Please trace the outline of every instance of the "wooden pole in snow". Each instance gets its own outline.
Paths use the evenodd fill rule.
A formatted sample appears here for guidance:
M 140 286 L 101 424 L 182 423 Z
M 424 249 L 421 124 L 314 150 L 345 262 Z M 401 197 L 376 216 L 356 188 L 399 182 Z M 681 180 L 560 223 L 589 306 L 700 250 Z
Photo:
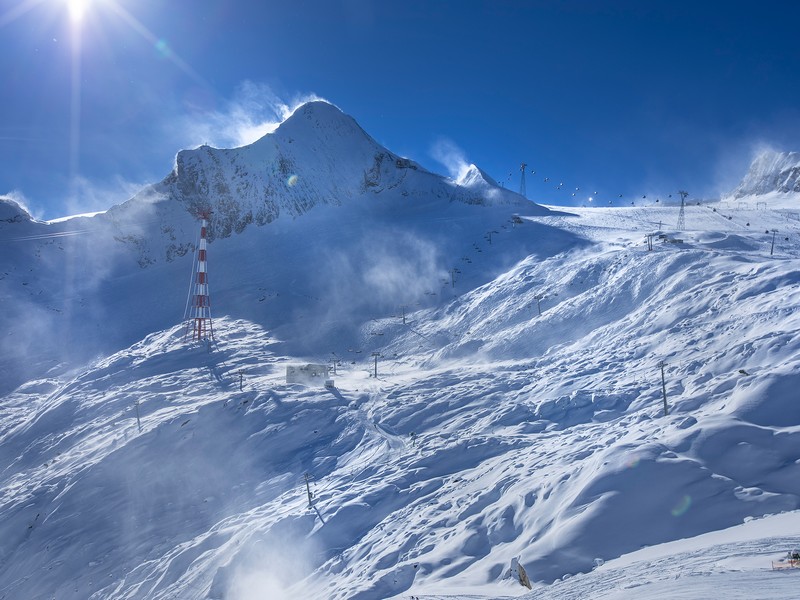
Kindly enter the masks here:
M 668 416 L 668 408 L 666 391 L 665 380 L 665 376 L 664 369 L 666 364 L 663 360 L 658 364 L 661 370 L 662 386 L 663 404 L 664 412 L 664 416 Z

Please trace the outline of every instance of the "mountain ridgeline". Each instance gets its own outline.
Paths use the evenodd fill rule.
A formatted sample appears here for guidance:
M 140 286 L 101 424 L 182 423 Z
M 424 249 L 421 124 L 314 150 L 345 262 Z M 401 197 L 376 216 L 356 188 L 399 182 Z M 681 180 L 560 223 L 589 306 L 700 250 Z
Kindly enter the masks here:
M 382 194 L 396 196 L 399 201 L 416 202 L 434 199 L 484 205 L 531 205 L 517 194 L 502 188 L 475 167 L 470 172 L 482 175 L 458 182 L 427 171 L 414 161 L 397 155 L 378 144 L 352 118 L 327 102 L 315 101 L 302 105 L 272 133 L 245 147 L 233 149 L 217 149 L 207 146 L 178 152 L 174 169 L 163 181 L 144 192 L 178 201 L 190 214 L 211 209 L 210 238 L 223 237 L 242 232 L 248 225 L 266 225 L 282 215 L 295 218 L 322 204 L 339 205 L 358 199 Z

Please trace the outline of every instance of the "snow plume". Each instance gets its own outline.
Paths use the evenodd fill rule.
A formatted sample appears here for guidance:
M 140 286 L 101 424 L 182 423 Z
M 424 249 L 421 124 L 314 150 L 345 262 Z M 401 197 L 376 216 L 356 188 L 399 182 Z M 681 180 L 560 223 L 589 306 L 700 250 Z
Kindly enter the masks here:
M 0 367 L 0 372 L 14 374 L 2 381 L 2 386 L 18 384 L 21 378 L 36 377 L 58 363 L 73 363 L 89 359 L 101 349 L 108 351 L 137 339 L 138 331 L 130 330 L 120 338 L 105 330 L 104 322 L 112 310 L 109 306 L 119 299 L 107 296 L 108 283 L 147 265 L 154 251 L 148 243 L 147 231 L 157 222 L 154 204 L 142 201 L 126 203 L 125 207 L 116 207 L 97 217 L 60 220 L 49 223 L 19 223 L 17 227 L 6 227 L 2 250 L 12 265 L 18 252 L 35 252 L 36 278 L 29 274 L 33 269 L 3 269 L 9 273 L 3 280 L 4 294 L 9 303 L 0 325 L 7 334 L 0 343 L 0 353 L 7 359 Z M 123 294 L 134 294 L 135 284 Z
M 148 250 L 147 233 L 157 218 L 155 206 L 146 199 L 115 207 L 88 223 L 84 220 L 67 221 L 63 224 L 68 230 L 78 232 L 63 241 L 65 263 L 65 272 L 71 275 L 67 283 L 84 293 L 93 293 L 105 283 L 115 269 L 125 270 L 136 266 L 133 261 L 141 259 L 143 254 Z M 138 198 L 150 198 L 143 192 Z M 84 210 L 90 205 L 83 205 Z M 57 268 L 57 262 L 52 267 Z
M 455 144 L 452 140 L 445 138 L 439 138 L 432 146 L 430 152 L 431 157 L 446 168 L 450 177 L 457 181 L 461 180 L 465 175 L 470 167 L 470 163 L 466 158 L 464 151 Z
M 286 309 L 292 316 L 279 330 L 279 337 L 292 343 L 294 352 L 306 352 L 319 349 L 322 342 L 329 344 L 334 339 L 342 345 L 357 343 L 357 324 L 364 322 L 364 315 L 388 315 L 404 304 L 410 307 L 429 303 L 433 292 L 438 292 L 444 279 L 448 277 L 442 253 L 433 241 L 410 232 L 402 232 L 390 227 L 373 226 L 370 230 L 347 240 L 345 247 L 320 246 L 319 251 L 308 256 L 308 262 L 319 266 L 312 271 L 304 273 L 293 281 L 292 296 L 280 296 L 275 302 L 287 302 Z
M 91 181 L 83 176 L 76 176 L 71 183 L 69 195 L 66 200 L 64 206 L 65 213 L 62 217 L 100 212 L 104 211 L 129 199 L 145 187 L 146 183 L 129 181 L 118 175 L 104 182 Z
M 348 313 L 354 310 L 363 310 L 365 303 L 371 303 L 373 309 L 385 309 L 415 302 L 424 297 L 425 292 L 439 287 L 441 279 L 447 277 L 447 272 L 440 265 L 439 252 L 435 244 L 407 232 L 384 230 L 361 240 L 361 252 L 343 254 L 333 257 L 331 268 L 326 271 L 337 276 L 326 284 L 330 291 L 328 298 L 333 299 L 336 313 Z
M 36 305 L 22 294 L 15 292 L 4 298 L 4 305 L 7 317 L 4 324 L 6 333 L 0 340 L 0 372 L 3 376 L 0 380 L 0 394 L 4 394 L 12 390 L 18 385 L 30 378 L 39 376 L 60 361 L 58 350 L 51 342 L 54 331 L 58 331 L 59 323 L 57 314 L 46 307 Z
M 287 100 L 280 97 L 267 85 L 246 80 L 237 87 L 231 99 L 225 102 L 222 107 L 212 111 L 204 111 L 196 112 L 180 122 L 179 126 L 184 130 L 178 139 L 187 139 L 186 145 L 209 144 L 216 147 L 238 147 L 250 144 L 273 131 L 301 105 L 307 102 L 324 99 L 314 94 L 298 94 Z
M 713 190 L 717 197 L 724 198 L 730 195 L 746 176 L 753 161 L 759 156 L 767 152 L 777 152 L 782 150 L 764 139 L 752 139 L 743 141 L 727 143 L 721 151 L 714 166 L 713 181 Z M 795 148 L 787 148 L 788 151 Z
M 303 582 L 315 569 L 312 558 L 319 555 L 319 551 L 310 540 L 304 538 L 302 533 L 298 531 L 297 535 L 286 536 L 284 540 L 278 535 L 271 535 L 266 539 L 253 543 L 238 553 L 233 565 L 228 568 L 229 580 L 226 585 L 227 591 L 223 598 L 227 600 L 288 600 L 310 596 Z
M 446 272 L 438 266 L 437 248 L 430 242 L 407 234 L 397 234 L 385 240 L 369 258 L 363 276 L 363 282 L 370 288 L 377 299 L 387 303 L 399 299 L 404 302 L 409 302 L 417 299 L 427 290 L 434 286 L 439 279 L 446 276 Z M 398 253 L 397 248 L 403 249 Z
M 27 199 L 21 191 L 15 189 L 4 194 L 0 194 L 0 198 L 5 198 L 13 201 L 35 219 L 41 219 L 42 215 L 41 211 L 33 211 L 30 207 L 30 205 Z

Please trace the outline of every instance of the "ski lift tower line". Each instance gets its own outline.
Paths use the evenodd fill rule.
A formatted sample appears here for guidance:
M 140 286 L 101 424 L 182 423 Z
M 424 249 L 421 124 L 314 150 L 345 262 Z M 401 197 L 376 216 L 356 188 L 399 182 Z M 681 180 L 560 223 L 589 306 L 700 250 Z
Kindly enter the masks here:
M 378 369 L 377 371 L 378 362 L 378 358 L 382 356 L 381 355 L 380 352 L 372 352 L 371 356 L 374 358 L 374 372 L 373 376 L 376 380 L 378 376 Z
M 522 162 L 520 168 L 521 174 L 520 189 L 519 194 L 527 198 L 526 184 L 525 175 L 525 170 L 527 166 L 527 163 Z
M 679 191 L 681 198 L 681 203 L 679 213 L 677 226 L 677 230 L 682 231 L 686 230 L 685 219 L 685 199 L 689 194 L 685 191 Z
M 191 333 L 193 341 L 214 340 L 213 326 L 211 313 L 208 278 L 207 247 L 207 230 L 210 211 L 206 210 L 197 214 L 201 222 L 199 243 L 193 271 L 195 283 L 190 293 L 191 297 L 185 317 L 187 321 L 186 338 Z

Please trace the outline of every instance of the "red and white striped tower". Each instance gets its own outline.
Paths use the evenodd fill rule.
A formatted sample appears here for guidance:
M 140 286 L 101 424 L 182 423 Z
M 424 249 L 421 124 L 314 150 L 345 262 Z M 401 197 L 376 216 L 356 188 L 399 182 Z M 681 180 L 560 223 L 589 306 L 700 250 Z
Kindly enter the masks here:
M 210 303 L 207 261 L 207 228 L 210 211 L 205 211 L 198 214 L 201 221 L 201 228 L 197 256 L 194 262 L 194 281 L 190 288 L 185 317 L 187 321 L 186 337 L 188 338 L 190 330 L 192 335 L 192 341 L 214 340 Z

